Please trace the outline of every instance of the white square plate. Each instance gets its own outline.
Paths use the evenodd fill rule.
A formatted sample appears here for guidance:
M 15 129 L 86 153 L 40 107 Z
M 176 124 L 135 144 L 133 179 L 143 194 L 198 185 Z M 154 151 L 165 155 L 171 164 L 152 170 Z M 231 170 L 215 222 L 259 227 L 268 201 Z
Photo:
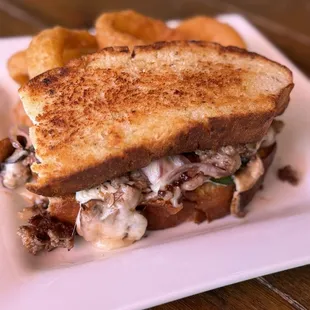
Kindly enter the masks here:
M 100 253 L 81 241 L 71 252 L 61 249 L 34 258 L 24 251 L 16 235 L 16 212 L 22 204 L 21 200 L 10 192 L 0 192 L 0 309 L 17 309 L 50 310 L 59 309 L 135 309 L 144 308 L 240 281 L 294 267 L 310 263 L 310 156 L 309 119 L 310 103 L 309 82 L 303 74 L 252 26 L 243 18 L 237 15 L 221 15 L 220 19 L 234 26 L 245 39 L 250 50 L 257 52 L 286 65 L 293 70 L 295 84 L 289 108 L 282 118 L 286 125 L 280 136 L 277 156 L 265 182 L 264 190 L 259 192 L 249 207 L 250 211 L 244 219 L 237 219 L 230 216 L 213 222 L 198 225 L 187 223 L 172 229 L 149 233 L 147 237 L 129 248 L 107 254 Z M 6 135 L 5 122 L 9 104 L 17 100 L 16 85 L 11 81 L 6 72 L 6 60 L 12 53 L 27 46 L 29 37 L 0 39 L 0 85 L 1 97 L 0 108 L 1 114 L 2 136 Z M 296 187 L 278 181 L 276 177 L 277 168 L 289 163 L 301 173 L 301 183 Z

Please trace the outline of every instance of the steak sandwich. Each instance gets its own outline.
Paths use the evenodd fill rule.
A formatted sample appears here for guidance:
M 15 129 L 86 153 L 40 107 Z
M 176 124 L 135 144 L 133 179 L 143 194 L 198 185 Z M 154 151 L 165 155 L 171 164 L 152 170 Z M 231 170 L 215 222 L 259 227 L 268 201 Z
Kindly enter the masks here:
M 34 124 L 29 130 L 37 161 L 30 166 L 35 178 L 27 186 L 29 191 L 49 198 L 48 208 L 30 219 L 29 224 L 21 227 L 19 233 L 25 246 L 33 253 L 46 249 L 50 250 L 58 246 L 72 247 L 73 227 L 86 240 L 105 249 L 112 249 L 130 244 L 142 238 L 147 230 L 165 229 L 189 220 L 199 223 L 205 220 L 209 221 L 230 214 L 243 217 L 245 206 L 252 198 L 261 185 L 265 174 L 274 156 L 276 145 L 275 138 L 281 124 L 274 119 L 286 109 L 293 84 L 291 71 L 285 67 L 257 54 L 233 47 L 223 47 L 217 44 L 195 41 L 161 42 L 150 45 L 136 47 L 131 51 L 126 47 L 111 47 L 69 62 L 65 67 L 53 69 L 32 79 L 18 90 L 26 112 Z

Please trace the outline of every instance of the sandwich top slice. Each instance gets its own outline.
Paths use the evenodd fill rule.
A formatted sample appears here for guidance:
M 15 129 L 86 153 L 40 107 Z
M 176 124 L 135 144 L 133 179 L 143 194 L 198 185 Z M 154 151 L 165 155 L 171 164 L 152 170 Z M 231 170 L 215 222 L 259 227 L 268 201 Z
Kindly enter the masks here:
M 40 75 L 31 80 L 18 91 L 26 111 L 35 125 L 29 130 L 38 162 L 32 165 L 32 170 L 36 175 L 35 181 L 27 185 L 29 190 L 45 196 L 61 196 L 97 186 L 109 180 L 135 170 L 148 166 L 144 173 L 151 178 L 155 175 L 149 164 L 161 158 L 201 150 L 218 150 L 223 147 L 232 146 L 236 149 L 261 141 L 266 134 L 274 117 L 282 113 L 287 106 L 293 85 L 291 71 L 285 67 L 254 53 L 233 47 L 223 47 L 217 44 L 193 41 L 185 42 L 161 42 L 146 46 L 136 46 L 131 53 L 127 47 L 107 48 L 97 53 L 85 56 L 70 62 L 64 67 L 51 70 Z M 184 165 L 185 158 L 173 157 L 163 163 L 166 168 Z M 208 172 L 212 177 L 222 177 L 228 174 L 216 169 Z M 153 180 L 154 190 L 159 190 L 162 184 Z M 231 150 L 221 150 L 225 153 Z M 205 155 L 198 152 L 198 156 Z

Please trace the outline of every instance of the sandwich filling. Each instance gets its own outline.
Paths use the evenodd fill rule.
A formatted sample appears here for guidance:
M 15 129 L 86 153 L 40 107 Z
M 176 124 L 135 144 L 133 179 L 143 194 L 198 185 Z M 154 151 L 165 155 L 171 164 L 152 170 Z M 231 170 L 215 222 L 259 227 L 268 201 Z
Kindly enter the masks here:
M 86 241 L 90 241 L 96 246 L 107 250 L 128 245 L 141 238 L 145 233 L 147 225 L 147 221 L 145 217 L 136 211 L 137 206 L 141 200 L 142 194 L 141 190 L 134 186 L 133 182 L 130 182 L 128 177 L 116 178 L 110 182 L 106 182 L 98 187 L 85 191 L 78 192 L 75 197 L 81 204 L 81 208 L 76 222 L 78 233 L 83 236 Z
M 126 174 L 121 177 L 113 179 L 93 188 L 77 192 L 76 199 L 80 204 L 80 210 L 76 222 L 78 234 L 97 246 L 107 249 L 122 247 L 142 238 L 147 228 L 147 219 L 135 209 L 161 199 L 180 211 L 183 207 L 184 193 L 195 190 L 205 183 L 210 182 L 225 186 L 225 178 L 230 177 L 236 188 L 231 204 L 231 213 L 239 215 L 240 193 L 250 189 L 264 173 L 264 166 L 257 152 L 260 146 L 266 147 L 275 143 L 276 130 L 271 126 L 266 136 L 258 143 L 223 147 L 218 150 L 197 150 L 191 153 L 166 157 L 153 161 L 146 167 Z

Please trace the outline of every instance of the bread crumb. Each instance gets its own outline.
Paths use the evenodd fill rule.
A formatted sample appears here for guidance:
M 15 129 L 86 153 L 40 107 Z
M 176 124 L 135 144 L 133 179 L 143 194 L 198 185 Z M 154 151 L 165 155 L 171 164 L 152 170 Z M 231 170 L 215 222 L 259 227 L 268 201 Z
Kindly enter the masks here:
M 290 165 L 287 165 L 282 168 L 278 169 L 278 178 L 282 181 L 286 181 L 293 185 L 298 185 L 299 181 L 298 175 L 296 170 L 291 167 Z

